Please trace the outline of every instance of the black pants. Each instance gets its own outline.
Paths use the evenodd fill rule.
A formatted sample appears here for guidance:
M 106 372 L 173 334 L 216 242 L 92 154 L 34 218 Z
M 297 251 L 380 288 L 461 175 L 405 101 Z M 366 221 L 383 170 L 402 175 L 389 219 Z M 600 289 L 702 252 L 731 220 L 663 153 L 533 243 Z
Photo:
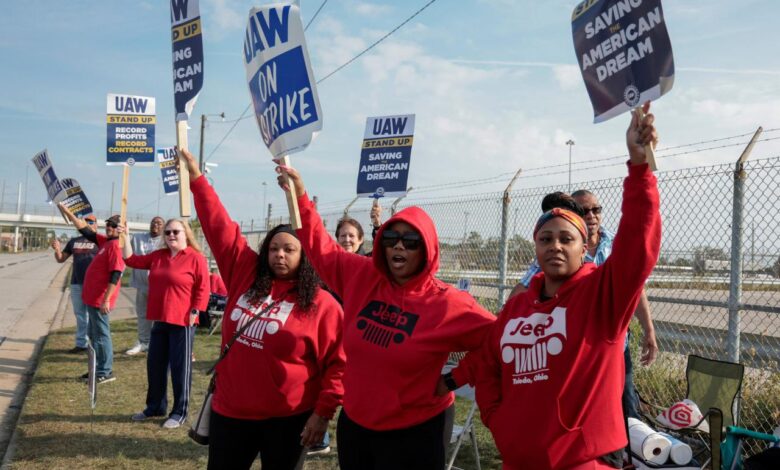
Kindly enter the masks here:
M 148 385 L 145 414 L 149 416 L 161 416 L 166 414 L 167 408 L 167 391 L 168 371 L 170 371 L 174 402 L 169 416 L 178 419 L 181 424 L 187 417 L 191 384 L 192 354 L 194 328 L 176 325 L 160 321 L 156 321 L 152 327 L 147 358 L 147 373 Z
M 249 469 L 259 452 L 263 470 L 294 470 L 302 456 L 303 448 L 300 444 L 302 430 L 306 422 L 311 415 L 311 411 L 288 417 L 259 420 L 247 420 L 230 418 L 220 415 L 212 410 L 209 428 L 209 451 L 208 470 L 237 469 Z
M 363 427 L 351 420 L 342 409 L 337 424 L 338 455 L 340 470 L 444 470 L 445 453 L 443 435 L 445 420 L 444 412 L 418 425 L 403 429 L 387 431 L 374 431 Z

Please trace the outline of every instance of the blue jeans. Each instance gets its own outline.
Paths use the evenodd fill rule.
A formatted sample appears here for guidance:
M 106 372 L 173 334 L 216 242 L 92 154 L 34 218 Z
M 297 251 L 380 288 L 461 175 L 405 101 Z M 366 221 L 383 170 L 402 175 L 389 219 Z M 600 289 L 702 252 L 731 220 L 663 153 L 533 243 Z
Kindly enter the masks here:
M 86 306 L 83 302 L 82 297 L 82 284 L 71 284 L 70 288 L 71 290 L 70 295 L 73 309 L 76 320 L 75 347 L 86 348 L 88 344 L 88 316 Z
M 148 298 L 148 290 L 138 289 L 137 288 L 135 300 L 136 300 L 135 307 L 137 319 L 138 342 L 144 346 L 149 346 L 152 328 L 154 321 L 146 319 Z
M 89 335 L 92 346 L 95 350 L 96 356 L 96 373 L 97 377 L 106 376 L 112 374 L 113 358 L 113 348 L 110 329 L 109 318 L 109 314 L 102 314 L 99 308 L 87 305 L 87 309 L 89 316 Z
M 622 397 L 622 403 L 625 420 L 630 417 L 638 419 L 641 419 L 639 413 L 639 400 L 634 386 L 633 377 L 633 367 L 629 345 L 631 333 L 629 332 L 627 336 L 626 345 L 624 352 L 625 368 L 626 377 Z

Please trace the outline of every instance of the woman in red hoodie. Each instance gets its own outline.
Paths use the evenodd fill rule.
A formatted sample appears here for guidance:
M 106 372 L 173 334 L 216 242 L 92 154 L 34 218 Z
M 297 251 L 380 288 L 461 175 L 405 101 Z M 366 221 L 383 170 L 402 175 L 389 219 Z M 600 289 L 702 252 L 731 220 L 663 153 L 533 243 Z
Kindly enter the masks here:
M 339 463 L 342 470 L 404 469 L 436 470 L 444 468 L 444 436 L 445 410 L 454 403 L 453 395 L 438 396 L 434 393 L 443 367 L 450 352 L 470 351 L 480 346 L 495 318 L 470 296 L 435 278 L 439 263 L 439 242 L 434 223 L 424 211 L 417 207 L 406 208 L 392 217 L 379 228 L 371 258 L 347 252 L 330 237 L 306 192 L 300 174 L 290 166 L 279 166 L 292 180 L 296 189 L 303 227 L 297 231 L 303 247 L 321 278 L 344 302 L 344 347 L 348 358 L 344 375 L 344 401 L 337 425 Z M 280 176 L 280 184 L 284 189 L 286 178 Z
M 149 271 L 149 293 L 146 319 L 154 321 L 151 333 L 147 361 L 147 373 L 148 385 L 145 409 L 133 415 L 131 419 L 137 422 L 156 416 L 164 416 L 167 411 L 167 376 L 170 369 L 174 401 L 169 417 L 162 426 L 167 429 L 177 428 L 186 420 L 188 409 L 191 381 L 193 335 L 199 312 L 206 309 L 209 296 L 209 278 L 206 260 L 188 225 L 180 219 L 170 219 L 165 223 L 163 235 L 165 246 L 146 255 L 134 255 L 131 243 L 126 240 L 123 249 L 123 256 L 128 267 Z
M 640 121 L 634 114 L 626 135 L 630 159 L 624 186 L 622 216 L 610 258 L 600 266 L 583 262 L 587 236 L 585 222 L 573 212 L 557 208 L 543 214 L 534 228 L 536 255 L 543 272 L 533 278 L 527 292 L 513 297 L 506 303 L 483 348 L 464 362 L 476 359 L 476 396 L 482 419 L 492 432 L 506 470 L 527 469 L 605 469 L 622 467 L 622 451 L 627 442 L 621 404 L 621 395 L 625 378 L 623 355 L 625 334 L 643 288 L 659 254 L 661 235 L 661 224 L 656 179 L 646 162 L 645 145 L 653 145 L 658 141 L 651 114 Z
M 289 225 L 279 225 L 267 234 L 257 254 L 248 246 L 238 224 L 231 220 L 213 189 L 201 175 L 197 163 L 188 151 L 179 154 L 187 162 L 196 211 L 204 233 L 228 290 L 228 297 L 222 329 L 222 348 L 244 324 L 257 315 L 263 315 L 238 337 L 216 370 L 216 390 L 213 396 L 209 443 L 209 469 L 234 469 L 249 468 L 259 452 L 263 470 L 293 470 L 301 457 L 303 448 L 319 443 L 343 395 L 341 379 L 344 367 L 344 353 L 341 343 L 343 312 L 333 297 L 319 287 L 321 282 L 301 249 L 301 244 Z M 273 302 L 274 306 L 265 314 L 262 309 Z

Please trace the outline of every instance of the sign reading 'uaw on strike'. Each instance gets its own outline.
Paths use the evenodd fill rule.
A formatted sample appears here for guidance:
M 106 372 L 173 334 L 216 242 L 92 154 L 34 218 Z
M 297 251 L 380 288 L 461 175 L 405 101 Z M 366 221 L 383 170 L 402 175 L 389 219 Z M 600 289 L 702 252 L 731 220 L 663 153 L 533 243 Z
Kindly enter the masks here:
M 644 102 L 654 100 L 671 90 L 674 78 L 674 63 L 671 45 L 666 26 L 660 0 L 585 0 L 576 6 L 572 15 L 572 27 L 575 50 L 584 81 L 594 110 L 594 122 L 602 122 L 629 110 Z
M 367 118 L 361 153 L 357 184 L 357 195 L 375 198 L 387 196 L 400 196 L 406 194 L 408 177 L 413 139 L 415 114 L 407 115 L 376 117 Z
M 262 139 L 274 158 L 279 158 L 305 149 L 322 126 L 322 115 L 307 49 L 298 6 L 289 4 L 270 4 L 250 10 L 243 49 L 246 68 L 246 77 Z
M 112 165 L 153 165 L 155 160 L 155 126 L 156 122 L 155 107 L 155 99 L 151 97 L 112 94 L 108 94 L 107 101 L 107 164 Z
M 158 149 L 157 152 L 158 161 L 160 166 L 163 189 L 166 195 L 177 193 L 179 189 L 179 176 L 177 170 L 177 162 L 175 149 L 171 146 L 166 148 Z
M 176 113 L 176 121 L 187 121 L 194 107 L 198 95 L 203 85 L 203 48 L 198 0 L 171 0 L 171 31 L 173 50 L 173 63 L 174 97 Z

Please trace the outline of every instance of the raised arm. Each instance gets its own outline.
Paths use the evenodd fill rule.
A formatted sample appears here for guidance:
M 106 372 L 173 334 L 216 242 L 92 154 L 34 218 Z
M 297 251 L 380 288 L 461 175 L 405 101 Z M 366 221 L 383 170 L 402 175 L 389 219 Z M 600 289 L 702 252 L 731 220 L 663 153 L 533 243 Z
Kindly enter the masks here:
M 191 153 L 187 150 L 177 149 L 179 157 L 185 161 L 190 177 L 190 186 L 193 196 L 196 212 L 208 244 L 226 284 L 230 286 L 233 279 L 232 275 L 234 267 L 245 257 L 247 262 L 254 262 L 257 256 L 253 249 L 249 248 L 238 224 L 232 220 L 213 189 L 202 175 Z
M 54 255 L 55 259 L 58 263 L 62 263 L 68 259 L 72 252 L 67 249 L 73 244 L 69 241 L 64 251 L 61 251 L 61 245 L 58 239 L 56 237 L 51 239 L 50 246 L 54 251 Z
M 302 177 L 297 170 L 289 166 L 279 165 L 276 170 L 280 173 L 278 182 L 281 188 L 288 191 L 286 180 L 281 174 L 285 172 L 293 182 L 297 194 L 302 224 L 302 228 L 297 231 L 298 238 L 309 260 L 322 280 L 337 295 L 343 299 L 346 278 L 358 276 L 357 270 L 369 268 L 372 266 L 372 259 L 364 256 L 346 252 L 330 235 L 325 228 L 320 217 L 306 193 Z
M 614 241 L 611 255 L 600 268 L 601 272 L 595 279 L 600 285 L 596 288 L 601 293 L 598 297 L 601 304 L 599 310 L 604 316 L 605 325 L 603 329 L 609 340 L 614 340 L 625 332 L 643 291 L 643 284 L 649 276 L 657 260 L 660 251 L 661 231 L 661 221 L 659 211 L 659 197 L 656 178 L 646 162 L 645 145 L 654 145 L 657 141 L 657 133 L 654 126 L 654 116 L 648 113 L 642 121 L 634 113 L 626 135 L 630 159 L 628 166 L 629 175 L 624 182 L 624 189 L 621 221 Z M 645 112 L 649 111 L 649 102 L 645 107 Z

